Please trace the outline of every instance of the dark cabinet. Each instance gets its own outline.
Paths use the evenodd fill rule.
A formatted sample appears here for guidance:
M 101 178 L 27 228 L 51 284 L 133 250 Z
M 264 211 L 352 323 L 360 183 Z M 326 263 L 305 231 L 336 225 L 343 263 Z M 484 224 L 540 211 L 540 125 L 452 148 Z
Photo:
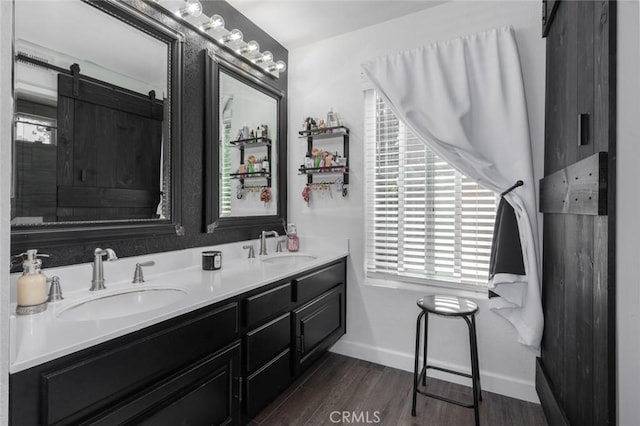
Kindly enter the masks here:
M 291 291 L 291 284 L 288 282 L 258 294 L 247 297 L 244 301 L 245 315 L 245 326 L 252 327 L 271 316 L 290 308 L 292 300 Z
M 15 374 L 10 375 L 10 418 L 13 425 L 85 424 L 98 425 L 128 424 L 169 425 L 198 425 L 237 424 L 247 422 L 284 390 L 300 372 L 321 355 L 345 333 L 345 260 L 341 260 L 300 276 L 294 276 L 185 315 Z
M 289 384 L 291 380 L 291 364 L 290 349 L 288 348 L 266 364 L 256 372 L 247 377 L 246 386 L 246 412 L 248 420 L 253 417 L 270 402 L 276 398 Z
M 325 291 L 345 282 L 345 269 L 346 267 L 344 262 L 340 262 L 297 278 L 293 280 L 294 288 L 294 302 L 304 303 L 321 294 Z
M 238 422 L 240 391 L 240 342 L 236 343 L 179 372 L 151 389 L 121 404 L 111 411 L 95 419 L 88 420 L 85 424 L 100 425 L 128 424 L 133 425 L 203 425 L 234 424 Z
M 239 339 L 240 334 L 238 325 L 239 307 L 236 301 L 203 309 L 82 351 L 10 376 L 10 416 L 12 424 L 72 424 L 91 423 L 95 419 L 112 412 L 120 418 L 134 417 L 142 410 L 148 410 L 155 395 L 167 395 L 163 398 L 175 398 L 177 394 L 170 390 L 179 386 L 181 371 L 188 377 L 206 376 L 199 364 L 208 361 L 211 356 Z M 232 367 L 238 372 L 240 362 L 238 357 Z M 188 373 L 194 367 L 196 372 Z M 108 421 L 101 424 L 115 424 Z
M 340 285 L 294 311 L 293 316 L 295 327 L 296 350 L 295 355 L 295 371 L 299 372 L 303 370 L 323 353 L 341 336 L 345 333 L 345 312 L 344 285 Z
M 247 333 L 246 338 L 246 371 L 251 372 L 271 359 L 285 348 L 290 347 L 291 337 L 291 327 L 290 314 L 288 313 L 258 328 Z

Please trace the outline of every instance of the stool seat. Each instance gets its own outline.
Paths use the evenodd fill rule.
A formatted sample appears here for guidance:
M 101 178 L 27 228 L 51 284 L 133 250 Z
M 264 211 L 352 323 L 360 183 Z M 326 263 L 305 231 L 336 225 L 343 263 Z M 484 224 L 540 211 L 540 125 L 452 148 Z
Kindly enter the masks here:
M 478 311 L 478 305 L 473 301 L 463 298 L 453 296 L 431 295 L 418 299 L 417 304 L 420 308 L 434 314 L 449 316 L 465 316 L 473 314 Z

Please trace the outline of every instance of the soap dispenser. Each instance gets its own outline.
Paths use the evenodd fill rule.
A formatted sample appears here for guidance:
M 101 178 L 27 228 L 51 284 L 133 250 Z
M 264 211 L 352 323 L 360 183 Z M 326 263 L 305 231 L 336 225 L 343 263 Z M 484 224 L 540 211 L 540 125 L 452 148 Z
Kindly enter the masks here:
M 297 235 L 297 230 L 295 224 L 288 224 L 287 229 L 287 248 L 289 252 L 298 252 L 300 244 L 299 242 L 299 238 Z
M 42 262 L 38 257 L 49 257 L 45 254 L 38 254 L 36 249 L 32 249 L 20 255 L 23 259 L 23 274 L 17 279 L 17 304 L 16 313 L 20 315 L 30 315 L 45 311 L 47 307 L 47 301 L 48 297 L 47 290 L 47 280 L 45 276 L 41 271 Z

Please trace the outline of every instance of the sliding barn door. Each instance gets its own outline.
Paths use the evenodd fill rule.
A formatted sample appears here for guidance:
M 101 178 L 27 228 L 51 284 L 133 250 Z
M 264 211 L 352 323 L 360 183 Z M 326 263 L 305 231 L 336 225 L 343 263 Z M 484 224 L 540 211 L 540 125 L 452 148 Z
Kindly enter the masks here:
M 615 3 L 603 1 L 544 1 L 543 33 L 546 37 L 545 177 L 540 182 L 540 209 L 544 216 L 543 269 L 543 304 L 545 324 L 541 355 L 537 366 L 536 387 L 550 424 L 593 425 L 615 425 L 615 256 L 615 16 Z

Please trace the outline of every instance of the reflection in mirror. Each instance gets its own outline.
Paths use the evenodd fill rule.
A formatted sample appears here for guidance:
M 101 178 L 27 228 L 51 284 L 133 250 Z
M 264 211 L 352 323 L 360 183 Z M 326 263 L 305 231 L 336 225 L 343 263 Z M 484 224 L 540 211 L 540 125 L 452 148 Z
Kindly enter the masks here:
M 220 49 L 212 48 L 203 52 L 205 59 L 205 222 L 204 227 L 207 233 L 220 233 L 222 238 L 235 240 L 257 238 L 261 230 L 276 230 L 283 234 L 283 225 L 286 221 L 286 166 L 287 162 L 286 125 L 287 108 L 285 92 L 274 87 L 264 74 L 257 71 Z
M 89 3 L 80 1 L 16 1 L 15 6 L 15 78 L 14 82 L 15 114 L 12 202 L 12 225 L 48 225 L 56 223 L 170 219 L 169 193 L 170 161 L 171 155 L 169 73 L 168 60 L 171 48 L 167 42 L 125 22 Z
M 278 185 L 276 185 L 278 173 L 277 149 L 278 141 L 278 106 L 277 99 L 248 85 L 225 72 L 220 70 L 219 81 L 219 135 L 220 139 L 219 176 L 220 181 L 219 218 L 232 217 L 277 215 Z

